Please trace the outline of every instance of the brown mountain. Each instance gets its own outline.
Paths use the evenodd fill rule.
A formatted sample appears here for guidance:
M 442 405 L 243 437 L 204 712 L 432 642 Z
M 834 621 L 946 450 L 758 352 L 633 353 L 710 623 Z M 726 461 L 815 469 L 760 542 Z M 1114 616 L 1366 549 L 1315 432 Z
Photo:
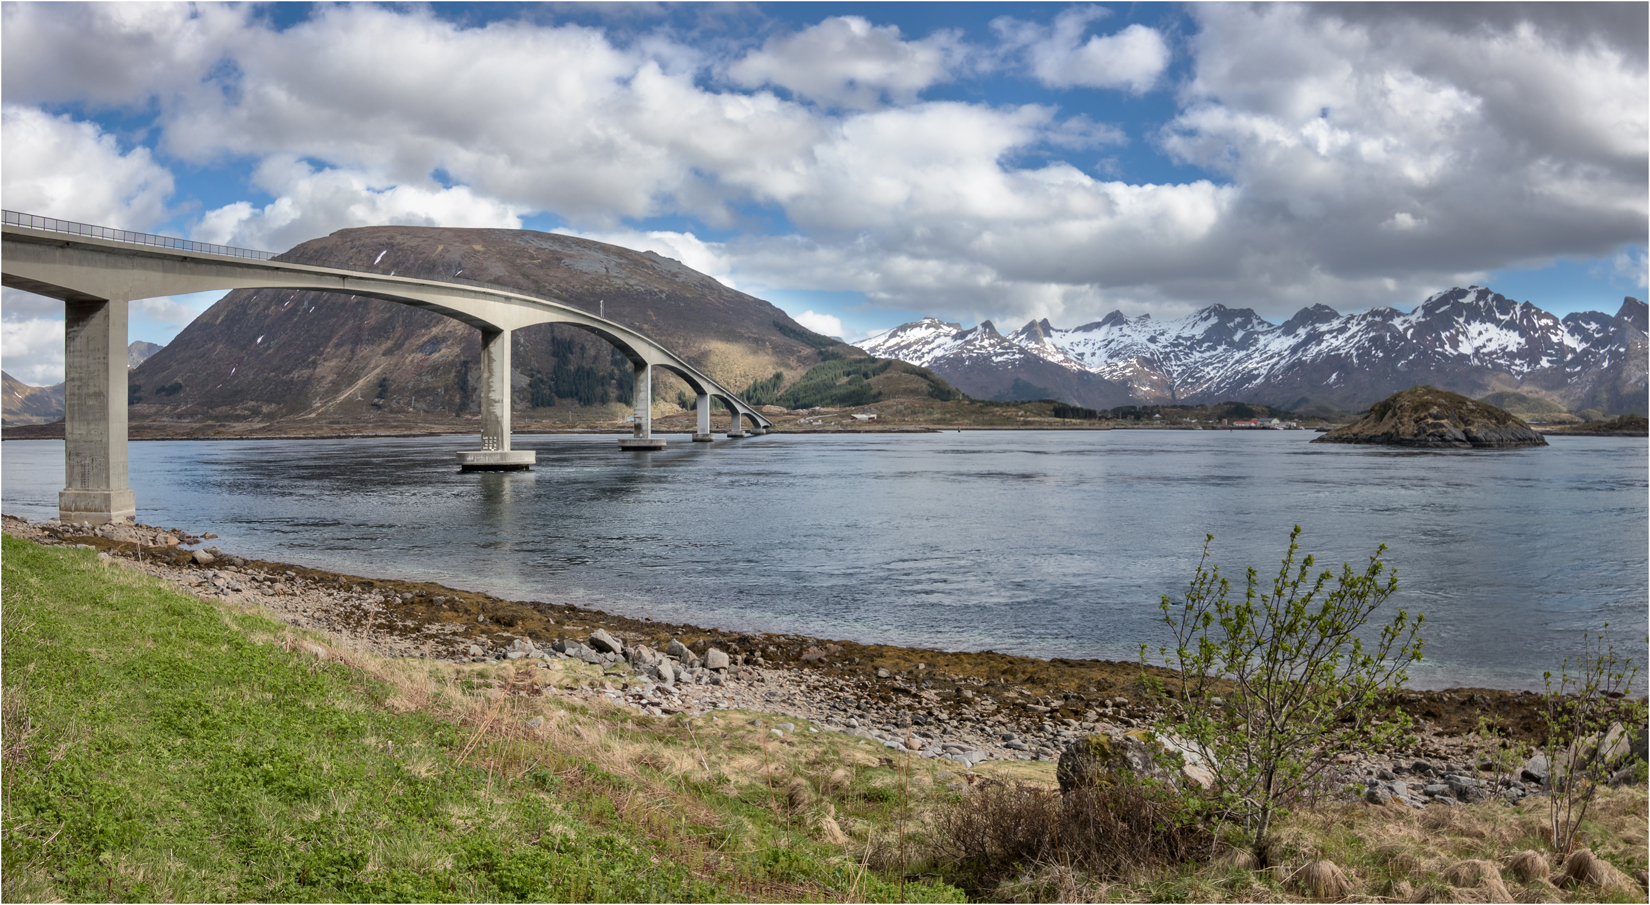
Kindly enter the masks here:
M 133 369 L 140 365 L 163 347 L 159 344 L 143 341 L 134 341 L 128 344 L 128 368 Z
M 133 422 L 243 422 L 292 426 L 409 422 L 437 424 L 474 413 L 480 361 L 479 331 L 439 315 L 395 303 L 308 291 L 262 289 L 232 291 L 134 371 L 130 380 Z M 774 306 L 661 256 L 569 236 L 521 230 L 372 227 L 344 230 L 296 247 L 281 259 L 424 277 L 474 280 L 583 308 L 641 330 L 735 391 L 784 371 L 787 386 L 820 361 L 822 346 L 857 357 L 863 353 L 807 331 Z M 571 408 L 618 415 L 631 398 L 630 366 L 611 345 L 583 331 L 562 325 L 537 325 L 513 333 L 514 407 L 519 423 L 562 418 Z M 655 383 L 655 402 L 671 404 L 686 385 L 662 373 Z
M 7 426 L 48 423 L 62 418 L 64 411 L 64 384 L 40 387 L 25 384 L 5 372 L 0 370 L 0 397 L 3 401 L 3 424 Z
M 4 378 L 3 403 L 3 425 L 10 426 L 50 423 L 62 419 L 64 415 L 65 385 L 61 383 L 42 387 L 27 385 L 0 370 Z M 144 341 L 132 341 L 128 347 L 128 369 L 132 369 L 161 349 L 161 345 Z

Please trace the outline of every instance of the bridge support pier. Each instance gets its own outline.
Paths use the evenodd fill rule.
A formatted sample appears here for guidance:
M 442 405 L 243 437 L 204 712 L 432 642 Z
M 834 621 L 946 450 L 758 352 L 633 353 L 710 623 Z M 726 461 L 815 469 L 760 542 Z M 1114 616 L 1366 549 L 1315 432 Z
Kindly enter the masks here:
M 700 394 L 697 398 L 696 408 L 697 418 L 697 429 L 692 439 L 696 442 L 711 442 L 715 439 L 711 431 L 710 421 L 711 397 L 707 394 Z
M 743 438 L 747 433 L 743 430 L 742 423 L 742 414 L 731 406 L 730 407 L 731 414 L 730 427 L 726 437 L 731 438 Z
M 457 456 L 461 471 L 527 471 L 536 461 L 536 452 L 511 450 L 511 330 L 484 330 L 482 334 L 481 413 L 481 451 L 460 451 Z
M 95 525 L 135 519 L 135 496 L 128 483 L 127 359 L 128 301 L 124 299 L 96 300 L 65 301 L 65 487 L 59 494 L 59 519 L 64 523 L 88 522 Z
M 634 425 L 632 438 L 621 439 L 619 443 L 621 450 L 654 450 L 666 448 L 666 441 L 662 438 L 652 438 L 651 431 L 651 364 L 643 363 L 634 366 Z

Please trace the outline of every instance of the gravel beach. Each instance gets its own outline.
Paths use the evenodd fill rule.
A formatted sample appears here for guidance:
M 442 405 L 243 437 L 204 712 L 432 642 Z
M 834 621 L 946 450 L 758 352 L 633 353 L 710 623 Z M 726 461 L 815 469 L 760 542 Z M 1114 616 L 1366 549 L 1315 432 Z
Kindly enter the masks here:
M 1150 727 L 1158 718 L 1141 681 L 1141 664 L 923 650 L 776 634 L 725 631 L 634 619 L 564 604 L 508 600 L 433 584 L 366 578 L 282 563 L 249 560 L 214 546 L 211 533 L 142 525 L 68 526 L 4 516 L 3 531 L 38 543 L 86 546 L 201 597 L 256 605 L 294 626 L 325 633 L 344 647 L 389 657 L 418 657 L 463 662 L 578 659 L 603 667 L 602 681 L 560 692 L 590 702 L 599 699 L 655 715 L 736 710 L 768 715 L 779 732 L 794 731 L 787 717 L 871 740 L 895 751 L 952 760 L 966 768 L 990 761 L 1055 761 L 1067 745 L 1090 734 Z M 1370 796 L 1418 806 L 1493 793 L 1516 796 L 1536 790 L 1514 779 L 1497 790 L 1483 787 L 1470 734 L 1481 714 L 1513 738 L 1534 738 L 1538 695 L 1489 689 L 1453 689 L 1433 692 L 1402 692 L 1398 699 L 1418 724 L 1415 744 L 1340 767 L 1347 788 L 1368 787 Z M 1445 776 L 1480 778 L 1477 787 L 1443 782 Z

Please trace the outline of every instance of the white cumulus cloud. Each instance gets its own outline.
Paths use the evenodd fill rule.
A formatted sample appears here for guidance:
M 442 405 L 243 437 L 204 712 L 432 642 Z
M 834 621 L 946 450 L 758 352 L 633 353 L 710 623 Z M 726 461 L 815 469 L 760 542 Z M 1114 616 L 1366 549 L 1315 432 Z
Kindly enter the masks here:
M 1214 301 L 1253 306 L 1271 317 L 1317 301 L 1345 309 L 1422 297 L 1427 289 L 1533 261 L 1606 256 L 1643 245 L 1650 198 L 1650 105 L 1643 32 L 1621 27 L 1633 4 L 1554 9 L 1513 5 L 1192 5 L 1187 28 L 1118 23 L 1098 7 L 1073 7 L 1044 22 L 997 19 L 995 47 L 965 47 L 953 32 L 910 36 L 866 13 L 824 19 L 752 47 L 670 31 L 560 24 L 550 14 L 467 25 L 426 6 L 326 5 L 282 31 L 243 7 L 8 4 L 4 8 L 6 206 L 141 228 L 164 217 L 173 182 L 146 148 L 124 148 L 92 123 L 41 111 L 120 108 L 149 128 L 141 140 L 194 166 L 256 161 L 252 184 L 272 200 L 213 201 L 196 221 L 195 238 L 276 250 L 347 226 L 387 223 L 514 227 L 530 214 L 551 213 L 576 233 L 658 251 L 734 286 L 861 291 L 878 307 L 934 311 L 955 320 L 1094 319 L 1113 307 L 1170 313 Z M 1075 91 L 1038 104 L 979 99 L 972 84 L 954 100 L 927 100 L 924 92 L 1011 65 L 1046 87 L 1141 94 L 1162 87 L 1177 52 L 1188 60 L 1167 124 L 1128 137 L 1101 107 L 1063 110 L 1102 95 Z M 1060 155 L 1126 144 L 1131 156 L 1157 152 L 1203 172 L 1151 181 L 1129 177 L 1129 162 L 1096 171 Z M 636 225 L 651 217 L 671 217 L 669 231 Z
M 130 303 L 129 316 L 162 324 L 175 326 L 180 328 L 193 320 L 201 312 L 196 308 L 174 297 L 165 296 L 138 300 Z M 214 295 L 221 297 L 222 293 L 205 293 L 204 295 Z
M 840 107 L 869 108 L 880 105 L 885 96 L 897 102 L 912 102 L 923 89 L 951 79 L 951 67 L 961 54 L 960 40 L 954 32 L 939 32 L 919 41 L 904 41 L 898 26 L 876 26 L 860 16 L 832 17 L 793 34 L 776 37 L 728 67 L 728 75 L 735 83 L 751 88 L 773 85 L 785 88 L 797 96 Z
M 842 338 L 845 334 L 843 324 L 840 318 L 833 315 L 813 312 L 811 309 L 793 317 L 795 321 L 813 332 L 832 337 Z
M 1213 242 L 1228 285 L 1243 292 L 1304 300 L 1308 287 L 1346 284 L 1354 301 L 1390 293 L 1384 280 L 1396 277 L 1399 285 L 1447 284 L 1461 275 L 1560 254 L 1604 255 L 1644 234 L 1647 212 L 1650 90 L 1644 63 L 1602 41 L 1570 42 L 1517 21 L 1490 22 L 1466 33 L 1411 16 L 1341 18 L 1333 7 L 1208 5 L 1193 10 L 1201 27 L 1192 40 L 1196 69 L 1183 94 L 1184 109 L 1162 134 L 1166 149 L 1183 160 L 1227 175 L 1241 191 Z
M 0 322 L 0 366 L 8 373 L 25 383 L 38 386 L 60 383 L 63 379 L 65 326 L 61 318 L 30 317 L 19 320 L 6 319 Z M 6 290 L 8 301 L 13 290 Z
M 1161 32 L 1135 22 L 1109 35 L 1086 35 L 1090 23 L 1109 17 L 1109 11 L 1100 7 L 1077 7 L 1062 12 L 1049 27 L 1005 17 L 993 22 L 993 27 L 1008 46 L 1022 48 L 1030 71 L 1042 84 L 1057 88 L 1075 87 L 1125 89 L 1137 95 L 1153 89 L 1172 60 L 1172 53 Z
M 141 146 L 123 152 L 115 138 L 102 132 L 95 124 L 54 115 L 32 107 L 8 104 L 0 108 L 0 191 L 7 209 L 45 216 L 139 231 L 149 230 L 167 218 L 166 202 L 175 187 L 171 172 L 154 162 L 150 150 Z
M 479 196 L 466 186 L 375 185 L 362 173 L 336 169 L 317 171 L 299 160 L 274 158 L 265 161 L 255 172 L 254 183 L 277 198 L 260 209 L 243 200 L 205 213 L 192 233 L 196 241 L 278 251 L 343 228 L 385 224 L 427 226 L 517 228 L 521 226 L 518 207 Z

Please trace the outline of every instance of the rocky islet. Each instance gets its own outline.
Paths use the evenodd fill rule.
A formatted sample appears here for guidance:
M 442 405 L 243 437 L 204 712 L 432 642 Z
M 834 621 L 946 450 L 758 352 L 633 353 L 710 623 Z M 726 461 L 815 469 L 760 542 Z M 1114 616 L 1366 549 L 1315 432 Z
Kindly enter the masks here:
M 1376 404 L 1357 422 L 1334 429 L 1311 442 L 1318 443 L 1352 443 L 1440 449 L 1510 448 L 1548 446 L 1547 441 L 1522 419 L 1488 403 L 1426 385 L 1421 385 L 1396 393 Z

